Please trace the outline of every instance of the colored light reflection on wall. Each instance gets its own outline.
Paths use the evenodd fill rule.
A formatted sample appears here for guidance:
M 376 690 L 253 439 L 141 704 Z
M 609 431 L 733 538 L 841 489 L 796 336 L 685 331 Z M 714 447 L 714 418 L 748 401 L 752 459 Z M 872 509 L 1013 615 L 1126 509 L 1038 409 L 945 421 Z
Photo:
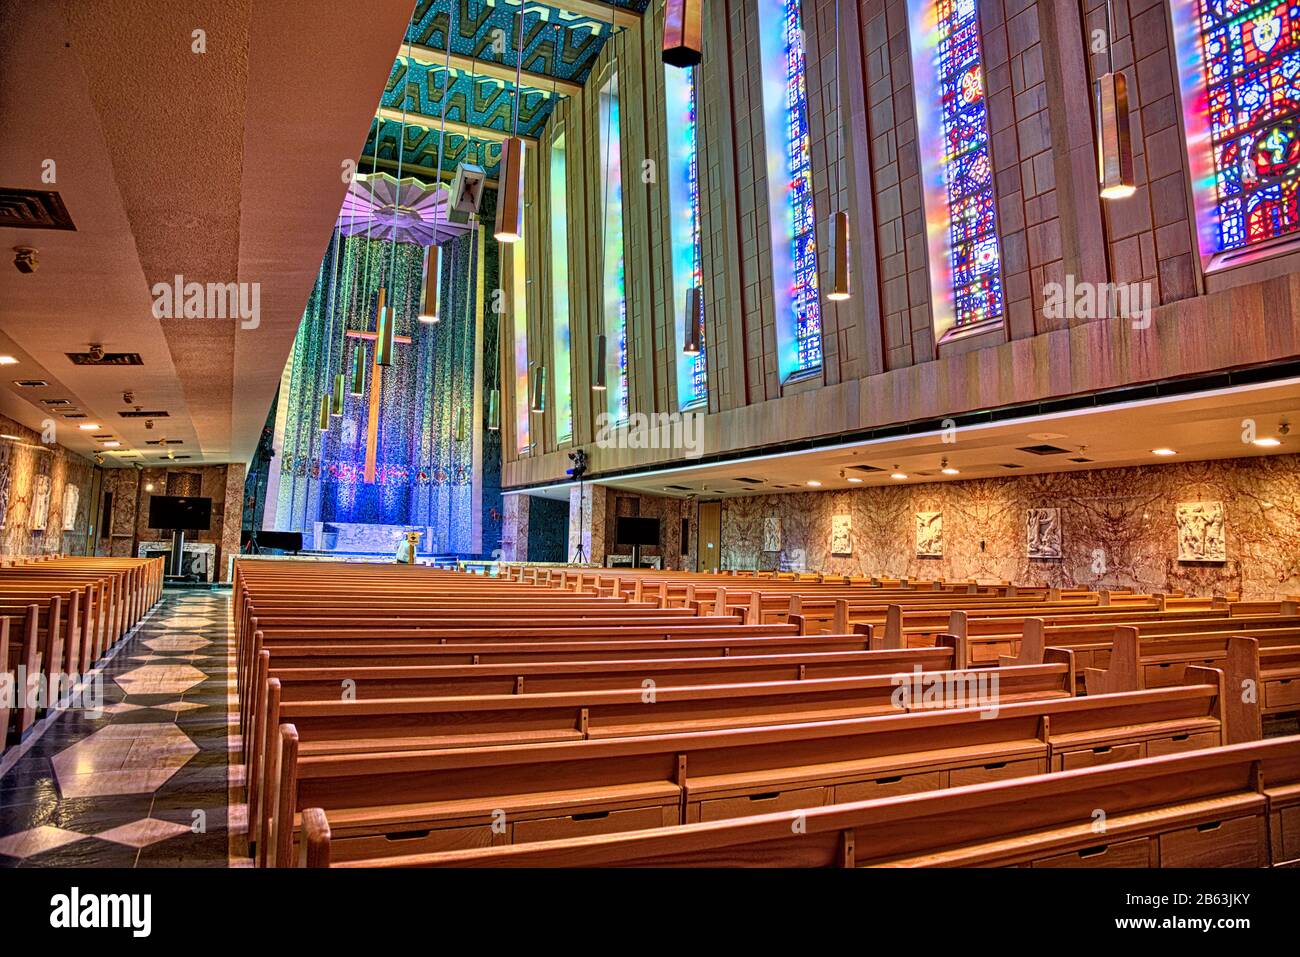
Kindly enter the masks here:
M 503 245 L 511 259 L 511 313 L 515 352 L 515 396 L 518 452 L 527 452 L 531 446 L 529 398 L 530 400 L 529 364 L 527 334 L 527 320 L 525 243 L 522 239 L 516 242 Z
M 703 285 L 700 200 L 698 182 L 696 77 L 693 69 L 664 66 L 668 135 L 668 165 L 670 204 L 670 237 L 673 291 L 673 313 L 676 326 L 678 404 L 683 409 L 700 405 L 707 400 L 706 362 L 704 348 L 696 355 L 686 355 L 680 351 L 686 339 L 686 300 L 690 288 Z
M 1300 209 L 1297 205 L 1297 187 L 1300 182 L 1300 3 L 1283 0 L 1173 0 L 1171 7 L 1201 252 L 1205 265 L 1223 265 L 1251 258 L 1248 251 L 1300 233 Z
M 572 438 L 572 390 L 571 381 L 568 255 L 567 186 L 567 159 L 565 137 L 561 132 L 553 142 L 550 155 L 551 273 L 553 349 L 553 380 L 555 403 L 555 425 L 557 441 L 564 441 Z
M 910 30 L 930 269 L 935 335 L 1001 320 L 1004 312 L 987 116 L 978 11 L 975 0 L 909 0 Z
M 782 379 L 821 367 L 822 360 L 821 323 L 805 75 L 805 67 L 800 0 L 759 0 L 758 8 L 764 120 L 767 143 L 767 168 L 779 374 Z
M 616 374 L 611 388 L 607 389 L 608 413 L 612 422 L 625 422 L 629 412 L 628 379 L 627 319 L 625 286 L 624 237 L 622 194 L 621 143 L 618 79 L 614 73 L 600 92 L 600 111 L 601 159 L 603 164 L 604 230 L 603 282 L 605 328 L 609 343 L 614 347 L 614 354 L 605 356 L 606 363 L 613 362 Z

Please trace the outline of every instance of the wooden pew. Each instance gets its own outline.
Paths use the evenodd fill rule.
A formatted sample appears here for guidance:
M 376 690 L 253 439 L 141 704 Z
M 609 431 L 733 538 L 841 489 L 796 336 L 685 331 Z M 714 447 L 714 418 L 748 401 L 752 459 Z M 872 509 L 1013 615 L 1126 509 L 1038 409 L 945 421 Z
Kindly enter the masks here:
M 339 839 L 329 834 L 328 812 L 307 814 L 309 859 L 316 866 L 388 867 L 711 866 L 858 867 L 1028 866 L 1033 867 L 1276 867 L 1300 860 L 1300 831 L 1280 824 L 1300 811 L 1300 738 L 1290 737 L 945 791 L 757 815 L 733 820 L 470 850 L 346 861 L 330 860 Z M 1104 825 L 1095 815 L 1104 808 Z
M 1158 754 L 1188 750 L 1201 729 L 1221 730 L 1218 686 L 1210 684 L 1097 698 L 1028 702 L 1005 706 L 991 719 L 970 710 L 935 711 L 783 727 L 515 748 L 368 754 L 349 761 L 333 756 L 297 759 L 297 773 L 279 796 L 281 809 L 320 808 L 329 819 L 329 856 L 336 861 L 357 859 L 419 862 L 426 851 L 548 841 L 557 837 L 668 828 L 774 811 L 783 812 L 788 829 L 791 813 L 864 799 L 913 795 L 1040 774 L 1080 750 L 1088 727 L 1101 748 L 1121 741 Z M 276 860 L 281 867 L 293 861 L 295 836 L 285 829 L 286 813 L 275 822 Z M 1061 722 L 1073 729 L 1060 750 L 1048 729 Z

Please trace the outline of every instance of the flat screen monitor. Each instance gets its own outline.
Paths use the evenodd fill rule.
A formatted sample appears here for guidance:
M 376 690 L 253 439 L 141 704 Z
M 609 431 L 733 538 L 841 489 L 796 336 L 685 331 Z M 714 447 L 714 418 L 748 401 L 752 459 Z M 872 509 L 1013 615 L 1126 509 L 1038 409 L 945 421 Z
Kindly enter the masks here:
M 616 544 L 623 546 L 658 546 L 660 539 L 660 523 L 658 518 L 626 517 L 618 517 L 616 521 Z
M 203 497 L 161 496 L 155 495 L 150 497 L 149 512 L 149 528 L 165 530 L 205 531 L 210 529 L 212 499 Z

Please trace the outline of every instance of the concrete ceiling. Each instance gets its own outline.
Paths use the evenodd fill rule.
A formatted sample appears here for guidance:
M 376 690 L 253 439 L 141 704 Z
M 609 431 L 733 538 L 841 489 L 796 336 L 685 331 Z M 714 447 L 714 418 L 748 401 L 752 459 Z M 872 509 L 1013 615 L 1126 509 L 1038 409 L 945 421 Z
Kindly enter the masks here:
M 409 20 L 409 5 L 388 3 L 359 7 L 343 0 L 102 0 L 35 3 L 0 1 L 0 188 L 58 191 L 76 230 L 0 228 L 0 352 L 19 361 L 0 367 L 0 412 L 38 430 L 50 413 L 45 400 L 64 399 L 88 418 L 55 417 L 59 443 L 86 455 L 104 447 L 94 435 L 109 435 L 122 443 L 114 461 L 151 463 L 166 458 L 156 439 L 180 440 L 173 453 L 206 463 L 248 461 L 257 443 L 347 185 L 342 172 L 363 143 Z M 258 292 L 258 323 L 218 318 L 154 318 L 152 288 L 179 275 L 188 283 L 241 283 Z M 109 352 L 139 352 L 141 366 L 77 366 L 67 356 L 96 342 Z M 134 406 L 170 413 L 147 430 L 143 419 L 122 418 L 126 390 L 134 394 Z M 25 276 L 11 266 L 13 246 L 36 247 L 39 269 Z M 46 387 L 18 388 L 17 379 L 45 379 Z M 205 52 L 195 52 L 195 30 L 204 30 Z
M 1040 473 L 1300 453 L 1300 378 L 1034 418 L 1011 419 L 991 424 L 961 428 L 947 436 L 937 432 L 710 464 L 661 469 L 599 481 L 602 485 L 656 495 L 713 499 L 747 495 L 861 488 L 872 486 L 1013 477 Z M 1245 420 L 1253 420 L 1256 438 L 1281 438 L 1278 446 L 1259 446 L 1243 440 Z M 523 492 L 567 500 L 571 482 Z M 1065 449 L 1065 453 L 1040 455 L 1024 449 L 1044 445 Z M 1173 457 L 1153 454 L 1159 447 L 1175 450 Z M 942 474 L 943 460 L 959 474 Z M 908 478 L 891 478 L 896 470 Z M 860 471 L 861 465 L 880 471 Z

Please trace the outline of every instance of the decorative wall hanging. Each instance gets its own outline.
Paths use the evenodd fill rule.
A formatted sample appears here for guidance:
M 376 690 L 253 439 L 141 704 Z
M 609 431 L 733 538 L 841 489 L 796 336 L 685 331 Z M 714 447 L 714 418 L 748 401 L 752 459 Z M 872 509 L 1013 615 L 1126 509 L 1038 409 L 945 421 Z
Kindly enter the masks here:
M 1223 504 L 1219 502 L 1189 502 L 1177 504 L 1176 512 L 1178 539 L 1178 560 L 1190 562 L 1226 562 L 1225 521 Z
M 764 515 L 762 535 L 762 551 L 769 552 L 780 552 L 782 547 L 782 529 L 780 517 L 775 514 Z
M 1062 555 L 1062 536 L 1059 508 L 1029 508 L 1026 514 L 1026 525 L 1028 557 L 1032 559 L 1060 559 Z
M 851 515 L 844 514 L 832 516 L 831 535 L 831 545 L 830 550 L 832 555 L 848 555 L 852 554 Z
M 70 483 L 65 485 L 63 500 L 63 531 L 71 531 L 75 529 L 79 502 L 79 487 Z
M 915 514 L 916 536 L 916 553 L 918 557 L 941 557 L 943 553 L 942 512 L 919 512 Z
M 30 527 L 32 531 L 43 531 L 47 525 L 51 491 L 51 480 L 48 474 L 38 474 L 33 477 L 32 492 L 31 520 Z

